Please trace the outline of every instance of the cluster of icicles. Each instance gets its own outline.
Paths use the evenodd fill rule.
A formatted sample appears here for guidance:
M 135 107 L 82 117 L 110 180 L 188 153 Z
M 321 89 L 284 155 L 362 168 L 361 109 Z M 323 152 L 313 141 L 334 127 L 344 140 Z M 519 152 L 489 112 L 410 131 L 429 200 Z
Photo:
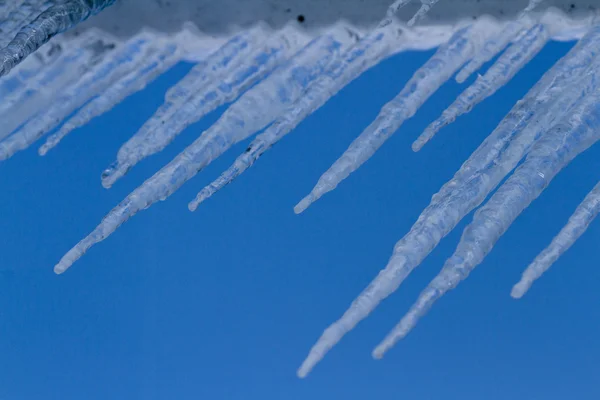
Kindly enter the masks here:
M 118 204 L 88 236 L 71 249 L 55 267 L 55 273 L 63 273 L 93 245 L 105 239 L 136 213 L 169 196 L 232 145 L 262 131 L 228 170 L 201 191 L 189 205 L 190 211 L 246 171 L 258 158 L 356 77 L 389 56 L 414 48 L 416 30 L 411 28 L 436 1 L 422 0 L 422 9 L 407 25 L 393 20 L 394 13 L 410 0 L 397 0 L 377 28 L 365 34 L 341 23 L 315 38 L 309 38 L 291 24 L 276 32 L 260 24 L 231 38 L 214 51 L 191 55 L 181 37 L 189 32 L 169 36 L 145 31 L 123 43 L 97 30 L 52 42 L 31 57 L 27 56 L 55 35 L 107 6 L 112 1 L 32 1 L 0 2 L 2 38 L 11 37 L 2 43 L 0 74 L 12 73 L 0 82 L 1 104 L 0 159 L 6 159 L 52 131 L 38 152 L 43 155 L 68 134 L 139 90 L 182 59 L 200 60 L 181 81 L 167 92 L 164 104 L 119 150 L 116 161 L 102 173 L 102 183 L 107 189 L 141 160 L 164 149 L 182 130 L 219 106 L 230 104 L 224 115 L 175 158 Z M 409 274 L 468 213 L 480 205 L 508 174 L 512 173 L 479 210 L 464 231 L 457 249 L 405 316 L 372 354 L 378 358 L 410 331 L 437 299 L 454 287 L 479 265 L 511 223 L 547 186 L 561 169 L 600 138 L 600 27 L 591 17 L 584 36 L 514 107 L 446 185 L 441 188 L 407 234 L 396 245 L 388 264 L 336 322 L 326 329 L 297 373 L 303 378 L 341 338 L 397 288 Z M 313 190 L 294 209 L 300 213 L 357 169 L 442 85 L 454 75 L 460 83 L 499 53 L 497 60 L 413 143 L 417 152 L 435 133 L 502 87 L 543 48 L 560 27 L 555 13 L 531 14 L 539 1 L 532 1 L 515 20 L 501 24 L 485 19 L 460 25 L 430 59 L 412 77 L 401 92 L 383 107 L 377 118 L 319 180 Z M 600 184 L 592 190 L 549 246 L 533 261 L 511 292 L 518 299 L 584 231 L 600 210 Z

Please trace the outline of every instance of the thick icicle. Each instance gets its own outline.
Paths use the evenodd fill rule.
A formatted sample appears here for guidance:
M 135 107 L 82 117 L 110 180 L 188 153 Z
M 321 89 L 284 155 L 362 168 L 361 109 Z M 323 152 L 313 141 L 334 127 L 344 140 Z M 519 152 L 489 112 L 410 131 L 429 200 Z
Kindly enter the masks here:
M 3 49 L 0 52 L 0 76 L 6 75 L 11 69 L 57 34 L 62 32 L 85 20 L 90 16 L 99 12 L 114 3 L 115 0 L 69 0 L 62 4 L 54 5 L 39 15 L 33 22 L 22 28 L 12 41 Z
M 421 0 L 422 4 L 420 8 L 415 14 L 408 22 L 407 24 L 409 27 L 412 26 L 421 20 L 429 11 L 439 0 Z
M 362 73 L 390 55 L 409 49 L 412 39 L 409 34 L 401 29 L 396 25 L 383 24 L 380 28 L 364 37 L 353 47 L 347 51 L 342 59 L 335 63 L 307 89 L 306 93 L 293 104 L 263 133 L 258 136 L 241 156 L 237 158 L 233 165 L 214 182 L 203 189 L 189 205 L 191 211 L 195 210 L 200 203 L 228 184 L 252 165 L 261 155 L 294 129 L 299 123 L 323 105 L 344 87 Z
M 456 81 L 461 84 L 470 76 L 504 49 L 512 40 L 516 38 L 523 29 L 528 27 L 531 23 L 529 19 L 529 13 L 535 9 L 540 4 L 545 0 L 529 0 L 528 6 L 520 13 L 516 20 L 508 22 L 500 33 L 489 38 L 484 44 L 480 52 L 474 56 L 472 60 L 468 62 L 456 76 Z
M 587 229 L 591 223 L 596 217 L 600 211 L 600 183 L 598 183 L 577 208 L 565 226 L 553 240 L 549 246 L 541 253 L 537 257 L 527 268 L 523 273 L 521 279 L 512 289 L 511 296 L 517 299 L 522 297 L 529 289 L 532 285 L 534 281 L 541 277 L 556 261 L 560 256 L 566 252 Z
M 421 294 L 410 310 L 374 351 L 372 356 L 379 358 L 397 342 L 408 334 L 436 300 L 455 287 L 463 280 L 480 264 L 496 243 L 525 208 L 542 193 L 556 175 L 574 158 L 600 139 L 600 94 L 594 93 L 584 99 L 536 143 L 522 165 L 518 167 L 514 173 L 498 190 L 483 207 L 476 212 L 472 223 L 465 228 L 459 244 L 453 256 L 447 260 L 442 270 Z
M 501 56 L 498 60 L 483 76 L 479 76 L 475 83 L 465 90 L 443 113 L 437 120 L 431 123 L 413 144 L 413 150 L 418 151 L 441 129 L 454 121 L 459 116 L 469 112 L 474 106 L 491 96 L 499 89 L 508 83 L 546 44 L 550 36 L 549 28 L 542 24 L 536 24 L 531 28 Z
M 53 5 L 53 2 L 49 1 L 26 1 L 16 9 L 9 13 L 6 17 L 1 19 L 0 28 L 0 44 L 1 48 L 5 47 L 15 36 L 21 28 L 31 22 L 40 14 L 45 11 Z
M 104 239 L 120 225 L 139 211 L 160 200 L 165 199 L 187 181 L 236 142 L 243 139 L 262 128 L 271 121 L 289 104 L 302 95 L 307 86 L 319 76 L 336 59 L 343 48 L 347 48 L 356 38 L 352 32 L 344 30 L 315 40 L 286 64 L 276 71 L 266 80 L 254 87 L 229 108 L 216 124 L 198 138 L 171 162 L 133 192 L 103 220 L 93 233 L 68 252 L 54 270 L 58 273 L 62 273 L 94 244 Z
M 99 63 L 115 46 L 115 42 L 110 39 L 94 37 L 96 31 L 91 31 L 82 36 L 81 40 L 74 40 L 51 65 L 33 76 L 26 78 L 26 82 L 5 96 L 0 104 L 0 111 L 2 118 L 2 124 L 0 128 L 0 139 L 4 138 L 37 113 L 51 106 L 56 94 L 67 89 Z
M 272 70 L 287 59 L 306 43 L 306 36 L 295 27 L 288 27 L 278 34 L 270 38 L 250 55 L 248 60 L 243 62 L 231 71 L 231 76 L 227 76 L 222 80 L 210 84 L 189 99 L 160 127 L 144 135 L 143 140 L 130 150 L 125 158 L 120 150 L 121 157 L 102 174 L 102 185 L 107 188 L 112 186 L 114 182 L 123 176 L 135 165 L 143 159 L 162 150 L 167 146 L 187 127 L 218 107 L 234 100 L 242 93 L 269 74 Z
M 152 41 L 155 34 L 141 33 L 121 47 L 108 59 L 99 64 L 90 71 L 78 82 L 66 90 L 59 98 L 54 101 L 52 106 L 40 113 L 28 122 L 24 126 L 0 143 L 0 160 L 4 160 L 10 157 L 16 152 L 24 149 L 49 131 L 55 128 L 66 117 L 93 97 L 102 92 L 114 82 L 138 66 L 152 48 Z
M 51 149 L 57 145 L 63 138 L 73 130 L 83 126 L 96 117 L 106 112 L 129 96 L 145 88 L 147 84 L 151 82 L 174 65 L 180 60 L 180 53 L 176 44 L 172 43 L 164 44 L 164 49 L 162 49 L 152 56 L 135 70 L 129 73 L 112 86 L 98 96 L 80 110 L 63 125 L 60 130 L 49 137 L 44 145 L 40 147 L 39 154 L 44 155 Z
M 371 123 L 332 166 L 328 171 L 324 173 L 313 190 L 294 209 L 296 213 L 300 213 L 326 193 L 332 190 L 373 155 L 393 133 L 399 129 L 403 122 L 412 117 L 425 101 L 465 63 L 477 50 L 484 34 L 489 33 L 489 24 L 479 21 L 478 23 L 458 30 L 446 44 L 440 47 L 434 55 L 417 71 L 398 95 L 384 106 L 375 121 Z
M 524 99 L 520 101 L 494 131 L 471 156 L 451 180 L 434 195 L 430 204 L 421 214 L 409 232 L 396 245 L 388 264 L 358 297 L 340 319 L 327 328 L 314 346 L 298 371 L 298 376 L 305 377 L 310 371 L 341 338 L 374 310 L 378 304 L 395 291 L 405 279 L 455 226 L 460 220 L 481 203 L 490 192 L 516 165 L 530 148 L 538 133 L 544 131 L 576 101 L 588 91 L 594 91 L 594 86 L 586 74 L 593 62 L 598 66 L 598 54 L 600 50 L 600 27 L 595 27 L 532 88 Z

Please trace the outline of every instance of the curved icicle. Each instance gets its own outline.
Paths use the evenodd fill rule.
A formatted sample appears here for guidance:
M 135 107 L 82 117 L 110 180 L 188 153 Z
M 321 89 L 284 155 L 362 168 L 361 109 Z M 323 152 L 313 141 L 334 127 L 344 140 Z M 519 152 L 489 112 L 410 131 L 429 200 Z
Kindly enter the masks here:
M 162 49 L 142 63 L 138 68 L 129 73 L 94 99 L 80 110 L 63 125 L 60 130 L 49 137 L 45 143 L 39 149 L 39 154 L 44 155 L 51 149 L 55 147 L 61 140 L 73 130 L 83 126 L 96 117 L 103 114 L 128 97 L 133 94 L 144 89 L 148 84 L 168 70 L 180 60 L 180 53 L 176 44 L 165 44 Z
M 455 121 L 457 117 L 471 111 L 474 106 L 496 93 L 498 89 L 505 85 L 536 55 L 541 51 L 549 39 L 550 35 L 549 28 L 542 24 L 536 24 L 531 28 L 501 56 L 498 60 L 483 76 L 479 76 L 477 80 L 458 97 L 443 113 L 437 120 L 431 123 L 412 145 L 413 151 L 419 151 L 439 130 Z
M 535 144 L 522 165 L 518 167 L 512 176 L 501 186 L 485 205 L 476 212 L 472 223 L 465 228 L 459 244 L 454 254 L 446 262 L 442 270 L 421 294 L 417 301 L 399 323 L 373 352 L 374 358 L 379 358 L 397 342 L 408 334 L 436 300 L 455 287 L 477 267 L 518 216 L 542 193 L 556 175 L 574 158 L 600 139 L 600 94 L 593 93 L 585 98 Z M 595 91 L 600 88 L 596 83 Z
M 64 31 L 83 21 L 92 15 L 101 11 L 105 8 L 113 4 L 115 0 L 69 0 L 60 4 L 54 5 L 41 13 L 35 20 L 20 30 L 15 37 L 4 49 L 0 50 L 0 77 L 7 74 L 13 68 L 55 35 Z
M 185 77 L 167 91 L 164 104 L 160 106 L 151 118 L 119 149 L 116 162 L 105 170 L 102 175 L 102 182 L 104 187 L 109 188 L 135 164 L 147 156 L 161 150 L 148 147 L 152 141 L 157 142 L 157 136 L 164 131 L 164 124 L 193 97 L 198 98 L 203 93 L 208 93 L 215 90 L 215 83 L 225 76 L 234 74 L 244 68 L 244 62 L 255 53 L 257 48 L 267 40 L 272 33 L 265 25 L 259 24 L 235 36 L 207 58 L 193 67 Z M 165 146 L 171 141 L 165 138 Z
M 279 114 L 286 104 L 290 104 L 302 94 L 307 86 L 329 65 L 339 56 L 339 52 L 356 39 L 350 31 L 340 35 L 326 36 L 315 40 L 296 56 L 294 61 L 277 70 L 266 80 L 254 87 L 228 109 L 220 119 L 166 166 L 145 182 L 125 199 L 121 204 L 111 211 L 94 232 L 72 249 L 55 268 L 56 273 L 62 273 L 69 267 L 93 245 L 107 237 L 120 225 L 139 211 L 160 200 L 164 200 L 172 193 L 235 143 L 246 138 L 266 125 Z M 257 112 L 256 105 L 266 106 L 265 111 Z
M 476 52 L 484 34 L 490 29 L 485 22 L 479 21 L 478 23 L 458 30 L 446 44 L 441 46 L 433 56 L 417 71 L 398 95 L 384 106 L 375 120 L 353 142 L 343 155 L 323 174 L 313 189 L 293 210 L 297 213 L 301 213 L 313 203 L 326 193 L 332 190 L 373 155 L 393 133 L 399 129 L 403 122 L 412 117 L 424 102 L 445 82 Z
M 136 68 L 152 49 L 152 36 L 146 33 L 141 33 L 130 40 L 116 51 L 110 58 L 97 65 L 77 82 L 62 93 L 52 104 L 48 109 L 44 110 L 7 138 L 0 142 L 0 160 L 4 160 L 10 157 L 18 151 L 25 149 L 42 136 L 59 125 L 62 120 L 93 97 L 100 93 L 130 71 Z
M 332 97 L 363 72 L 375 65 L 388 56 L 408 49 L 411 43 L 411 39 L 408 34 L 394 25 L 382 25 L 379 29 L 367 35 L 354 46 L 346 52 L 342 59 L 336 62 L 310 85 L 302 97 L 282 113 L 280 117 L 263 133 L 256 138 L 242 155 L 238 157 L 232 166 L 215 181 L 203 189 L 189 205 L 191 211 L 195 210 L 200 203 L 228 184 L 247 169 L 267 150 L 289 133 L 303 120 L 323 105 Z
M 600 212 L 600 183 L 598 183 L 577 208 L 569 220 L 556 237 L 554 237 L 550 245 L 539 254 L 523 273 L 520 281 L 513 286 L 511 293 L 512 298 L 518 299 L 525 295 L 535 281 L 541 277 L 556 261 L 560 256 L 566 252 L 587 229 L 592 222 Z
M 388 264 L 354 301 L 342 317 L 326 329 L 311 350 L 299 370 L 297 375 L 305 377 L 335 344 L 376 308 L 378 304 L 395 291 L 410 273 L 465 216 L 482 202 L 490 192 L 517 164 L 535 141 L 538 133 L 545 130 L 580 98 L 595 87 L 587 72 L 599 66 L 598 56 L 600 49 L 600 27 L 595 27 L 564 57 L 551 69 L 542 78 L 511 111 L 494 131 L 471 156 L 450 181 L 443 186 L 406 235 L 396 245 Z

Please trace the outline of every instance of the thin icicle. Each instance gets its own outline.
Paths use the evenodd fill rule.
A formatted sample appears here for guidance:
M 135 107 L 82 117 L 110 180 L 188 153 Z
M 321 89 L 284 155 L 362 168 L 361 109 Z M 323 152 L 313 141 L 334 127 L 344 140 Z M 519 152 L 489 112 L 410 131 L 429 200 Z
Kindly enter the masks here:
M 200 203 L 228 184 L 247 169 L 267 150 L 289 133 L 303 120 L 323 105 L 332 97 L 358 76 L 390 55 L 409 49 L 413 38 L 405 31 L 394 25 L 383 25 L 377 30 L 367 35 L 353 47 L 347 51 L 342 59 L 335 63 L 307 89 L 306 93 L 287 109 L 281 115 L 269 128 L 252 142 L 244 154 L 237 158 L 234 164 L 209 186 L 205 187 L 189 205 L 191 211 L 195 210 Z
M 413 17 L 409 20 L 407 24 L 409 27 L 412 26 L 421 20 L 429 11 L 439 0 L 421 0 L 422 4 L 420 8 Z
M 87 19 L 88 17 L 101 11 L 105 8 L 113 4 L 116 0 L 69 0 L 62 4 L 55 5 L 40 14 L 33 22 L 22 28 L 12 41 L 3 49 L 0 52 L 0 77 L 6 74 L 24 59 L 57 34 L 62 32 Z
M 395 246 L 394 251 L 387 265 L 350 306 L 341 318 L 325 330 L 298 371 L 300 377 L 306 376 L 310 371 L 341 338 L 374 310 L 378 304 L 395 291 L 410 273 L 465 216 L 482 202 L 490 192 L 516 165 L 529 150 L 538 133 L 544 131 L 575 102 L 595 87 L 585 75 L 594 61 L 598 69 L 598 54 L 600 50 L 600 27 L 595 27 L 564 57 L 550 70 L 543 77 L 513 109 L 494 131 L 471 156 L 451 180 L 434 195 L 430 204 L 421 214 L 409 232 Z
M 553 240 L 549 246 L 541 253 L 537 257 L 527 268 L 523 273 L 520 281 L 512 288 L 511 295 L 513 298 L 518 299 L 525 295 L 535 281 L 543 275 L 556 261 L 560 256 L 566 252 L 587 229 L 591 223 L 600 212 L 600 183 L 598 183 L 577 208 L 565 226 Z
M 286 104 L 290 104 L 302 94 L 307 86 L 320 75 L 336 58 L 342 49 L 355 40 L 353 32 L 345 31 L 321 38 L 314 41 L 268 79 L 257 85 L 230 107 L 215 125 L 205 132 L 172 161 L 140 186 L 107 216 L 95 231 L 66 254 L 54 270 L 58 273 L 62 273 L 87 251 L 91 246 L 107 237 L 120 225 L 139 211 L 160 200 L 164 200 L 237 141 L 241 140 L 265 126 L 281 112 Z M 265 107 L 258 112 L 257 106 Z
M 536 55 L 541 51 L 549 39 L 550 35 L 549 28 L 542 24 L 536 24 L 531 28 L 501 56 L 495 64 L 488 70 L 484 76 L 479 76 L 475 83 L 465 90 L 449 108 L 444 111 L 441 117 L 430 124 L 414 143 L 412 147 L 414 151 L 419 151 L 439 130 L 453 122 L 459 116 L 471 111 L 474 106 L 496 93 L 496 91 L 505 85 Z
M 25 83 L 9 93 L 0 104 L 0 112 L 2 119 L 2 123 L 0 127 L 0 139 L 4 138 L 38 112 L 52 106 L 54 102 L 56 93 L 63 92 L 103 60 L 104 56 L 114 48 L 115 42 L 101 38 L 94 38 L 94 30 L 85 35 L 82 35 L 82 39 L 69 43 L 70 45 L 50 67 L 27 79 Z
M 455 287 L 471 273 L 483 260 L 497 241 L 506 231 L 514 221 L 545 189 L 556 175 L 574 158 L 600 139 L 600 94 L 594 93 L 582 100 L 575 108 L 536 143 L 524 162 L 498 190 L 483 207 L 476 212 L 472 223 L 465 228 L 459 244 L 453 256 L 447 260 L 442 270 L 423 292 L 407 314 L 374 351 L 373 356 L 378 359 L 397 342 L 408 334 L 436 300 Z M 600 89 L 596 83 L 596 90 Z
M 51 149 L 57 145 L 65 136 L 75 129 L 83 126 L 96 117 L 106 112 L 129 96 L 145 88 L 147 84 L 151 82 L 174 65 L 180 60 L 180 55 L 176 44 L 166 44 L 164 48 L 144 62 L 136 69 L 128 74 L 81 109 L 61 127 L 59 131 L 49 137 L 44 145 L 40 147 L 39 154 L 44 155 Z
M 508 46 L 511 41 L 518 37 L 521 32 L 528 27 L 531 23 L 529 15 L 534 9 L 545 0 L 529 0 L 528 6 L 520 13 L 516 20 L 508 22 L 500 33 L 489 38 L 484 44 L 480 52 L 457 74 L 456 79 L 457 83 L 462 83 L 476 71 L 480 69 L 485 63 L 489 61 Z
M 154 34 L 144 32 L 131 39 L 121 47 L 108 59 L 98 65 L 75 84 L 67 89 L 59 98 L 54 101 L 52 106 L 43 111 L 10 136 L 0 143 L 0 160 L 4 160 L 10 157 L 16 152 L 24 149 L 48 132 L 56 127 L 65 118 L 92 98 L 103 91 L 117 80 L 137 67 L 152 49 L 152 41 Z
M 489 24 L 480 20 L 478 23 L 458 30 L 446 44 L 440 47 L 434 55 L 417 71 L 398 95 L 384 106 L 375 121 L 371 123 L 332 166 L 328 171 L 324 173 L 313 190 L 294 209 L 296 213 L 300 213 L 326 193 L 332 190 L 343 180 L 370 158 L 383 144 L 407 119 L 411 118 L 429 97 L 444 83 L 476 52 L 484 35 L 489 32 Z
M 395 17 L 399 10 L 412 1 L 413 0 L 395 0 L 388 8 L 386 12 L 386 16 L 379 24 L 377 29 L 379 29 L 387 26 L 393 22 Z
M 224 80 L 212 83 L 195 95 L 188 99 L 186 103 L 181 106 L 165 124 L 146 134 L 141 139 L 137 134 L 135 140 L 138 144 L 129 151 L 126 158 L 120 150 L 121 157 L 102 174 L 102 183 L 105 188 L 111 187 L 115 181 L 122 177 L 135 165 L 143 159 L 162 150 L 172 142 L 178 134 L 190 125 L 198 121 L 204 116 L 218 107 L 234 100 L 243 92 L 270 73 L 276 67 L 287 59 L 306 43 L 306 36 L 294 27 L 288 27 L 278 34 L 267 40 L 263 45 L 250 55 L 248 59 L 232 70 L 232 76 L 227 76 Z

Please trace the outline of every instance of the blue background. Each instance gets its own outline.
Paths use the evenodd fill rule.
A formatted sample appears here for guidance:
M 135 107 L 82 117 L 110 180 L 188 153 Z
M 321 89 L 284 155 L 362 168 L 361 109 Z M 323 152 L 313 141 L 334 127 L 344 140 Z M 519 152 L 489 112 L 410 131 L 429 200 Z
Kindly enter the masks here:
M 0 400 L 50 399 L 384 399 L 600 399 L 600 347 L 597 340 L 600 332 L 598 248 L 600 224 L 596 223 L 520 302 L 508 296 L 523 269 L 549 242 L 600 176 L 600 149 L 596 146 L 575 160 L 516 222 L 475 274 L 439 302 L 411 334 L 380 361 L 371 360 L 370 351 L 397 322 L 454 249 L 469 216 L 459 225 L 393 295 L 339 344 L 305 381 L 296 378 L 295 371 L 323 329 L 337 318 L 386 263 L 395 242 L 405 234 L 430 199 L 510 109 L 571 44 L 552 43 L 506 87 L 445 130 L 417 155 L 409 148 L 414 138 L 465 88 L 452 81 L 445 85 L 369 162 L 300 217 L 291 210 L 322 174 L 433 52 L 399 54 L 367 72 L 309 118 L 242 177 L 190 214 L 186 204 L 243 150 L 246 142 L 237 146 L 169 198 L 134 217 L 106 241 L 96 246 L 63 276 L 54 276 L 52 267 L 68 249 L 95 227 L 105 213 L 216 120 L 221 109 L 187 130 L 167 150 L 141 163 L 109 192 L 101 187 L 98 175 L 114 158 L 119 147 L 161 104 L 164 92 L 187 72 L 189 65 L 179 65 L 147 88 L 73 134 L 45 157 L 38 157 L 35 146 L 0 165 L 0 211 Z

